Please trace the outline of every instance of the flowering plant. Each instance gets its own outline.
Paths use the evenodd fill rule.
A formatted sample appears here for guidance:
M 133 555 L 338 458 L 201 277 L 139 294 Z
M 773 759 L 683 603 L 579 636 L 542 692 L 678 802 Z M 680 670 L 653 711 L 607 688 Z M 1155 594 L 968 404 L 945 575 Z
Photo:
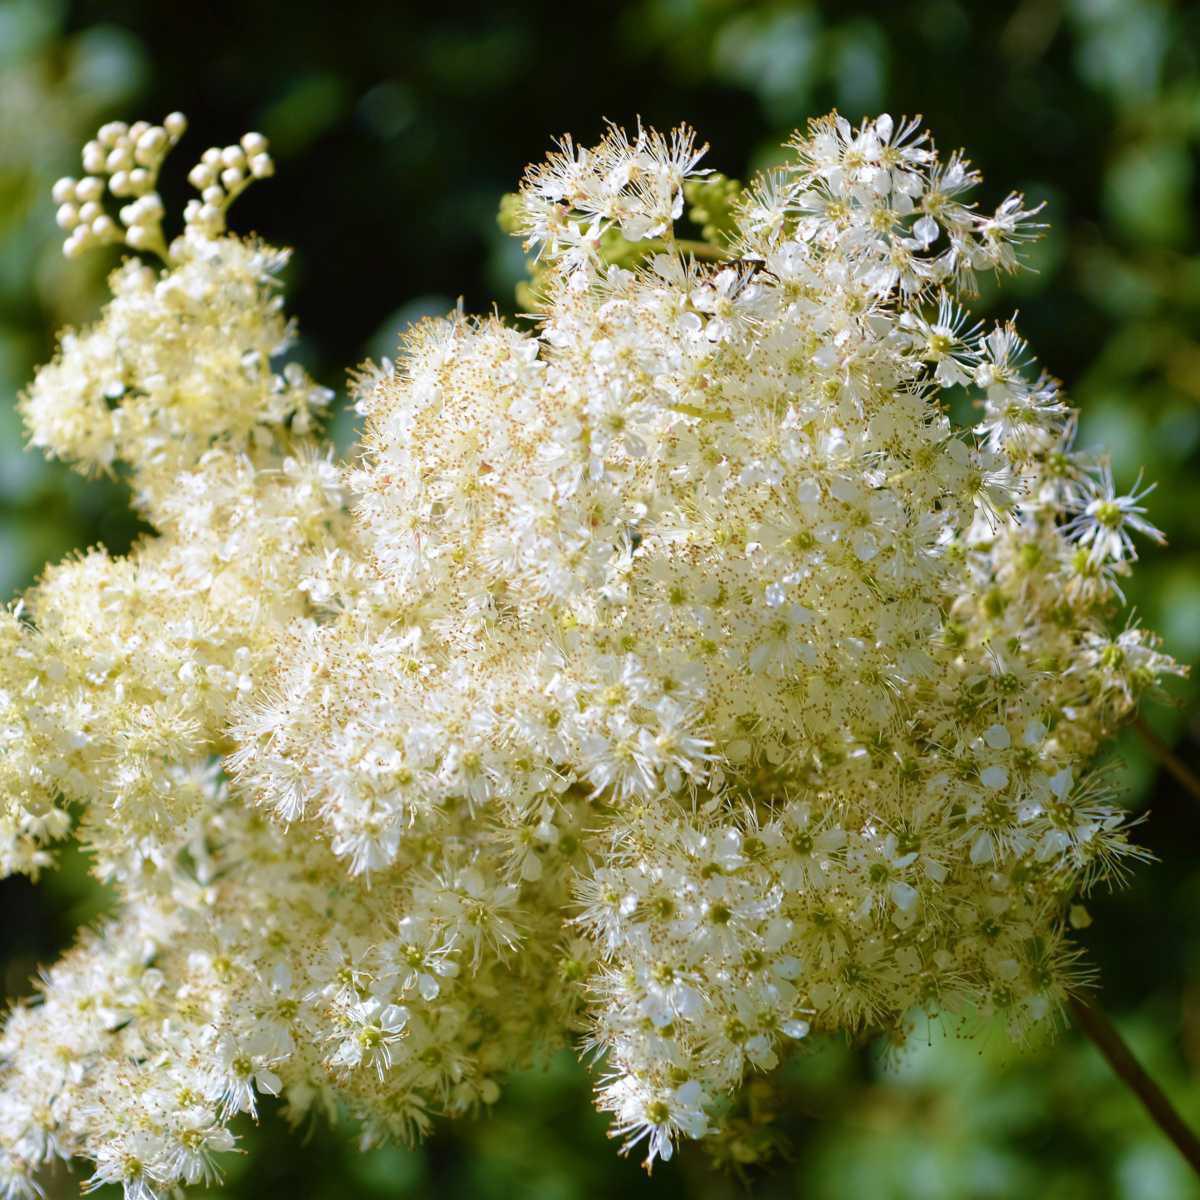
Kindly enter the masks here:
M 91 329 L 66 334 L 21 401 L 32 444 L 89 472 L 120 472 L 154 534 L 119 559 L 98 548 L 54 567 L 0 621 L 0 866 L 36 876 L 74 826 L 121 900 L 10 1014 L 0 1045 L 0 1190 L 26 1197 L 49 1157 L 90 1159 L 92 1186 L 118 1181 L 135 1200 L 214 1178 L 234 1117 L 277 1095 L 291 1117 L 346 1108 L 360 1120 L 365 1146 L 496 1101 L 505 1073 L 577 1035 L 602 1064 L 597 1096 L 624 1145 L 666 1160 L 681 1137 L 721 1139 L 730 1100 L 746 1080 L 822 1034 L 869 1031 L 902 1040 L 919 1014 L 1000 1017 L 1016 1038 L 1053 1018 L 1089 975 L 1071 938 L 1087 891 L 1143 858 L 1095 754 L 1174 665 L 1142 627 L 1109 628 L 1139 533 L 1155 538 L 1138 491 L 1117 495 L 1108 461 L 1074 448 L 1075 416 L 1010 322 L 986 329 L 963 309 L 977 271 L 1014 271 L 1035 216 L 1015 194 L 986 216 L 966 199 L 979 177 L 958 153 L 942 159 L 917 121 L 820 119 L 791 141 L 788 163 L 746 187 L 704 170 L 692 131 L 611 130 L 588 150 L 565 140 L 504 205 L 501 218 L 537 254 L 525 326 L 452 314 L 409 331 L 397 360 L 361 368 L 353 387 L 366 430 L 354 459 L 342 464 L 315 431 L 331 395 L 281 358 L 292 335 L 275 283 L 284 254 L 226 230 L 228 205 L 273 166 L 262 136 L 206 151 L 188 177 L 199 193 L 168 244 L 156 176 L 186 123 L 175 113 L 160 126 L 108 124 L 84 150 L 85 177 L 55 186 L 68 254 L 115 242 L 160 260 L 127 259 L 111 276 L 113 299 Z M 949 416 L 956 395 L 973 398 L 980 418 L 964 429 Z M 686 207 L 704 238 L 676 236 Z

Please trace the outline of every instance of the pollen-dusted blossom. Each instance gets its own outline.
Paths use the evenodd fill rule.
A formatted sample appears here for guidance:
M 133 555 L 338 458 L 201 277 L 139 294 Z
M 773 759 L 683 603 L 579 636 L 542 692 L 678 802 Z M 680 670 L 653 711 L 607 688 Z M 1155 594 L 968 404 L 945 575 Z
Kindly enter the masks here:
M 1173 664 L 1146 630 L 1107 626 L 1145 521 L 1141 489 L 1119 497 L 1107 464 L 1074 449 L 1075 417 L 1010 322 L 985 329 L 965 308 L 977 272 L 1014 270 L 1033 215 L 1015 195 L 984 216 L 966 198 L 978 177 L 959 154 L 943 161 L 917 121 L 820 119 L 791 141 L 792 161 L 742 192 L 705 172 L 691 131 L 611 130 L 594 149 L 565 140 L 504 211 L 537 259 L 535 326 L 453 313 L 408 332 L 397 359 L 359 372 L 355 395 L 366 429 L 353 461 L 339 464 L 312 428 L 329 395 L 280 358 L 292 334 L 275 283 L 284 255 L 225 231 L 228 205 L 273 166 L 262 136 L 203 153 L 182 233 L 168 245 L 155 181 L 185 122 L 175 114 L 160 126 L 107 124 L 84 151 L 85 176 L 54 188 L 69 253 L 116 241 L 161 261 L 128 260 L 112 274 L 113 299 L 92 328 L 66 334 L 21 401 L 32 444 L 89 472 L 121 469 L 153 534 L 121 558 L 96 549 L 52 568 L 0 622 L 0 863 L 6 873 L 46 870 L 73 818 L 120 903 L 43 977 L 38 1001 L 14 1008 L 0 1042 L 0 1194 L 27 1197 L 49 1158 L 90 1160 L 93 1179 L 147 1200 L 215 1177 L 234 1116 L 277 1094 L 290 1116 L 341 1107 L 362 1121 L 364 1144 L 422 1135 L 432 1119 L 495 1102 L 505 1074 L 583 1030 L 617 1139 L 665 1160 L 679 1140 L 721 1135 L 721 1106 L 747 1081 L 822 1033 L 902 1034 L 914 1011 L 995 1014 L 1018 1036 L 1058 1011 L 1082 972 L 1071 939 L 1082 893 L 1143 857 L 1093 757 Z M 731 214 L 706 243 L 677 242 L 674 223 L 710 187 Z M 954 428 L 942 393 L 965 387 L 983 412 L 973 429 Z

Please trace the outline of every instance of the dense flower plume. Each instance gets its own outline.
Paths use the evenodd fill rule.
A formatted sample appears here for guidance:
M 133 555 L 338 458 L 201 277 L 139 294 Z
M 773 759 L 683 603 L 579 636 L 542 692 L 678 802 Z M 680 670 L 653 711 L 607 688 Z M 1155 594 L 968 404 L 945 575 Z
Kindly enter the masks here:
M 1118 496 L 1107 460 L 1074 450 L 1075 416 L 1011 323 L 985 328 L 961 307 L 979 271 L 1011 271 L 1035 226 L 1019 195 L 985 216 L 966 197 L 979 178 L 960 155 L 940 158 L 916 121 L 820 119 L 792 140 L 788 163 L 745 189 L 705 171 L 691 131 L 612 130 L 594 149 L 564 141 L 504 209 L 536 258 L 536 328 L 452 314 L 406 334 L 398 360 L 361 369 L 354 386 L 366 429 L 355 461 L 340 465 L 311 431 L 329 396 L 280 356 L 291 334 L 274 284 L 282 254 L 224 231 L 228 204 L 272 163 L 260 135 L 203 154 L 182 234 L 166 245 L 155 179 L 185 123 L 175 114 L 161 126 L 108 124 L 85 151 L 86 176 L 55 187 L 69 252 L 118 241 L 162 260 L 124 262 L 98 324 L 67 335 L 21 401 L 32 444 L 89 472 L 121 469 L 154 533 L 121 559 L 98 549 L 54 567 L 0 622 L 0 864 L 35 876 L 75 825 L 121 901 L 10 1015 L 0 1046 L 0 1195 L 30 1196 L 41 1163 L 77 1156 L 135 1200 L 214 1178 L 235 1116 L 278 1094 L 292 1116 L 344 1106 L 361 1120 L 366 1145 L 496 1100 L 506 1072 L 574 1038 L 598 1057 L 598 1095 L 624 1145 L 668 1159 L 678 1138 L 722 1137 L 721 1115 L 742 1082 L 822 1033 L 903 1032 L 915 1013 L 999 1016 L 1016 1036 L 1053 1017 L 1086 974 L 1069 936 L 1081 895 L 1143 857 L 1094 757 L 1143 695 L 1176 667 L 1142 628 L 1108 628 L 1146 522 L 1141 491 Z M 975 401 L 979 423 L 956 429 L 948 414 L 959 396 Z M 676 239 L 688 202 L 706 240 Z M 132 199 L 110 217 L 106 195 Z

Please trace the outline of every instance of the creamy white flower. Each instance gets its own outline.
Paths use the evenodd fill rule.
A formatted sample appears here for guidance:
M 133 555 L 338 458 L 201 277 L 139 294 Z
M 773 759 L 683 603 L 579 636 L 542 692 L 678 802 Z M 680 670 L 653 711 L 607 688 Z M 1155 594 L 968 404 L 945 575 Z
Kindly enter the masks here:
M 1091 497 L 1083 508 L 1066 526 L 1067 531 L 1083 546 L 1088 547 L 1091 557 L 1097 560 L 1118 562 L 1138 557 L 1130 530 L 1141 533 L 1160 544 L 1165 542 L 1163 534 L 1145 519 L 1146 507 L 1139 502 L 1154 490 L 1154 483 L 1141 488 L 1141 475 L 1128 495 L 1117 495 L 1110 464 L 1106 462 L 1101 465 L 1100 477 L 1093 485 Z
M 38 874 L 76 825 L 118 898 L 113 915 L 45 973 L 39 1003 L 15 1006 L 0 1036 L 0 1191 L 25 1197 L 49 1156 L 90 1160 L 93 1186 L 119 1182 L 137 1200 L 215 1179 L 233 1117 L 276 1095 L 292 1114 L 340 1105 L 362 1123 L 364 1144 L 423 1135 L 432 1120 L 495 1102 L 505 1069 L 584 1035 L 606 1066 L 597 1095 L 625 1149 L 645 1144 L 649 1164 L 720 1128 L 719 1112 L 752 1072 L 770 1070 L 808 1036 L 897 1030 L 911 1010 L 1003 1012 L 1015 1036 L 1050 1018 L 1078 979 L 1075 898 L 1145 857 L 1093 756 L 1161 678 L 1180 671 L 1145 629 L 1106 626 L 1146 522 L 1141 485 L 1118 497 L 1110 470 L 1073 449 L 1076 418 L 1010 322 L 983 333 L 964 306 L 975 270 L 1013 270 L 1034 216 L 1016 196 L 983 215 L 965 197 L 979 177 L 957 153 L 942 160 L 918 122 L 881 116 L 856 128 L 835 113 L 794 137 L 789 160 L 742 195 L 725 246 L 678 246 L 685 190 L 708 187 L 691 131 L 612 130 L 592 149 L 565 140 L 512 203 L 517 228 L 537 254 L 539 321 L 517 328 L 457 311 L 409 330 L 396 358 L 355 377 L 363 440 L 344 465 L 311 432 L 328 394 L 278 358 L 291 332 L 275 289 L 282 254 L 224 231 L 230 202 L 272 167 L 260 134 L 203 153 L 183 236 L 163 245 L 155 176 L 182 122 L 107 124 L 85 151 L 85 176 L 55 189 L 70 251 L 120 239 L 163 264 L 123 263 L 97 324 L 68 336 L 21 400 L 33 444 L 88 471 L 121 469 L 153 534 L 120 559 L 98 549 L 49 569 L 17 608 L 0 612 L 0 871 Z M 945 388 L 973 389 L 984 414 L 972 429 L 950 423 Z M 129 199 L 122 225 L 102 211 L 106 195 Z

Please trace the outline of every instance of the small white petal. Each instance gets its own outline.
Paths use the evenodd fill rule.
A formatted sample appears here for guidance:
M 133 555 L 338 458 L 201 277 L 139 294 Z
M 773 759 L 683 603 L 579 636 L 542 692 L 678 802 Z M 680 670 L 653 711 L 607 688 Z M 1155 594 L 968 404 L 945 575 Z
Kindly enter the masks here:
M 973 864 L 980 865 L 991 860 L 993 855 L 991 835 L 985 832 L 979 835 L 971 848 L 970 859 Z
M 988 728 L 983 735 L 985 743 L 991 748 L 999 750 L 1009 748 L 1011 744 L 1011 738 L 1008 730 L 1005 726 L 997 724 Z
M 992 766 L 984 769 L 980 775 L 980 780 L 985 787 L 994 790 L 1002 789 L 1008 784 L 1009 774 L 1006 768 L 999 766 Z

